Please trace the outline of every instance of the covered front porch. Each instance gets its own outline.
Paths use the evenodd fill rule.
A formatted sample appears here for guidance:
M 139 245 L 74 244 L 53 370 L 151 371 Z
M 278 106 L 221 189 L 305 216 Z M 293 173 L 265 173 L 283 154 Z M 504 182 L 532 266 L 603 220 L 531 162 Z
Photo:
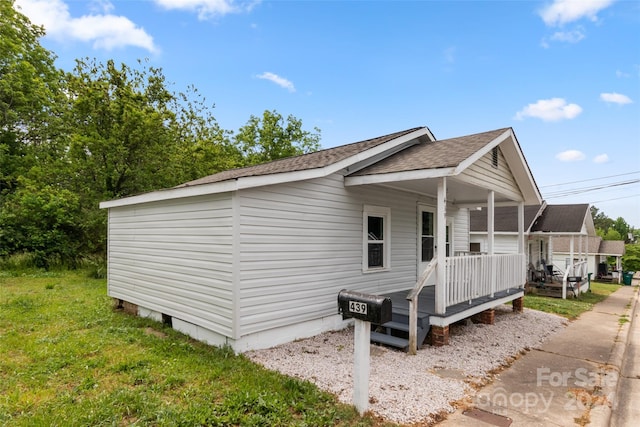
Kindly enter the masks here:
M 471 138 L 446 140 L 440 144 L 426 144 L 412 147 L 396 155 L 347 175 L 344 182 L 347 188 L 367 187 L 391 189 L 417 195 L 417 237 L 416 282 L 412 289 L 392 293 L 396 302 L 392 321 L 379 327 L 388 344 L 406 348 L 413 355 L 430 330 L 435 344 L 447 344 L 449 324 L 488 310 L 496 306 L 523 297 L 526 278 L 524 204 L 539 204 L 543 201 L 511 128 L 477 135 Z M 494 242 L 494 220 L 495 206 L 515 206 L 518 226 L 517 247 L 509 253 L 499 253 Z M 488 243 L 485 253 L 480 255 L 472 254 L 469 239 L 469 211 L 486 207 Z M 363 245 L 365 254 L 374 244 L 383 249 L 386 241 L 380 237 L 383 233 L 371 233 Z M 409 342 L 394 340 L 404 335 Z
M 568 233 L 532 232 L 529 237 L 529 243 L 528 248 L 529 258 L 527 276 L 527 291 L 540 295 L 563 298 L 572 297 L 577 297 L 588 290 L 590 281 L 589 274 L 594 272 L 589 269 L 588 256 L 590 242 L 596 242 L 595 236 L 595 230 L 589 222 L 581 231 L 572 234 Z M 569 243 L 567 257 L 560 258 L 554 257 L 554 250 L 555 242 L 561 239 Z
M 392 346 L 414 353 L 422 345 L 430 332 L 432 345 L 448 345 L 448 326 L 454 323 L 475 316 L 479 322 L 493 324 L 493 310 L 496 306 L 514 301 L 514 310 L 522 312 L 522 299 L 524 295 L 524 254 L 508 254 L 506 255 L 470 255 L 445 257 L 445 276 L 444 311 L 438 307 L 437 300 L 440 297 L 437 286 L 428 286 L 393 292 L 383 295 L 392 299 L 392 321 L 378 326 L 371 335 L 371 341 Z M 425 283 L 438 261 L 432 261 L 422 278 Z

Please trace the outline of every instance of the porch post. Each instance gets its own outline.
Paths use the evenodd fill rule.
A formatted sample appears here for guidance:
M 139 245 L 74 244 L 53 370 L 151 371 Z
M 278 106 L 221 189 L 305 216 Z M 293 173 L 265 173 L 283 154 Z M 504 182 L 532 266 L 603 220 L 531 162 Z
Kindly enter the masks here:
M 525 254 L 524 245 L 524 202 L 519 202 L 518 205 L 518 254 Z
M 587 233 L 586 238 L 586 245 L 585 256 L 586 264 L 585 274 L 587 274 L 588 276 L 589 270 L 589 236 Z
M 583 259 L 583 238 L 582 233 L 579 237 L 579 261 L 582 261 Z
M 488 241 L 487 246 L 488 244 L 487 251 L 488 255 L 494 255 L 494 216 L 495 194 L 493 190 L 488 192 L 487 205 L 487 231 L 488 235 L 487 237 Z
M 572 267 L 575 265 L 574 260 L 574 237 L 572 234 L 570 242 L 570 264 Z M 572 269 L 572 274 L 573 272 L 573 268 Z
M 435 301 L 435 310 L 436 314 L 444 314 L 446 310 L 446 279 L 445 275 L 446 249 L 446 177 L 442 177 L 438 179 L 437 194 L 437 204 L 436 221 L 437 227 L 436 242 L 437 246 L 436 255 L 437 259 L 436 276 Z
M 488 248 L 488 254 L 491 258 L 490 259 L 490 263 L 491 267 L 490 276 L 489 281 L 490 279 L 491 296 L 493 299 L 496 280 L 496 269 L 494 256 L 494 223 L 495 211 L 494 213 L 495 205 L 495 193 L 492 189 L 488 194 L 487 203 L 487 216 Z
M 569 268 L 571 271 L 571 276 L 575 275 L 575 270 L 574 265 L 575 267 L 574 258 L 574 240 L 575 236 L 573 235 L 571 236 L 570 245 L 570 263 Z M 563 279 L 562 290 L 562 298 L 566 300 L 566 283 Z
M 548 249 L 547 261 L 547 265 L 551 265 L 552 267 L 552 275 L 553 273 L 553 236 L 549 235 Z
M 518 252 L 522 257 L 523 264 L 521 267 L 525 273 L 525 277 L 520 278 L 523 282 L 517 285 L 523 288 L 526 286 L 526 272 L 527 270 L 526 265 L 526 261 L 524 256 L 525 252 L 524 227 L 524 202 L 519 202 L 518 205 Z

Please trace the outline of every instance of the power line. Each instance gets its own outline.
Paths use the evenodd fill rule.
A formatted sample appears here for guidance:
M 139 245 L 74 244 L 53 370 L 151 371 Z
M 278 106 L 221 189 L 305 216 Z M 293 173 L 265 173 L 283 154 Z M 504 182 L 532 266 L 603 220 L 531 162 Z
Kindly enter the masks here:
M 631 185 L 640 182 L 640 179 L 634 179 L 634 180 L 611 183 L 597 186 L 589 187 L 584 187 L 566 190 L 559 190 L 555 192 L 548 193 L 544 198 L 555 198 L 578 194 L 610 188 Z
M 540 186 L 540 188 L 544 188 L 551 187 L 567 185 L 586 182 L 588 181 L 592 181 L 605 179 L 623 176 L 636 174 L 640 173 L 640 171 L 635 171 L 633 172 L 625 173 L 621 174 L 602 177 L 598 178 L 584 179 L 583 180 L 564 183 L 546 185 L 544 186 Z
M 611 201 L 623 199 L 630 198 L 638 197 L 637 193 L 636 195 L 626 196 L 625 196 L 614 198 L 604 200 L 588 202 L 591 204 L 601 203 Z

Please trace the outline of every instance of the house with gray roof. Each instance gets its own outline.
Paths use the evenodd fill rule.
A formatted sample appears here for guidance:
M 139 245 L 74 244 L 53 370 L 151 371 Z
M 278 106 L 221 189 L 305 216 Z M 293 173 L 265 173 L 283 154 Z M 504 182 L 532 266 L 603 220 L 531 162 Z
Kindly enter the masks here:
M 622 277 L 622 258 L 625 253 L 625 242 L 621 240 L 603 240 L 601 237 L 597 236 L 589 239 L 585 245 L 585 249 L 587 260 L 588 271 L 594 279 L 610 281 L 621 283 Z M 574 251 L 573 259 L 571 253 L 571 243 L 569 238 L 564 237 L 560 237 L 553 240 L 553 261 L 554 265 L 567 266 L 576 260 Z M 613 264 L 608 263 L 610 258 L 613 260 Z
M 337 297 L 341 289 L 393 298 L 393 320 L 372 333 L 372 339 L 412 351 L 423 342 L 429 330 L 434 344 L 447 344 L 449 324 L 473 315 L 491 312 L 495 306 L 514 300 L 514 308 L 521 311 L 526 275 L 524 223 L 525 205 L 541 205 L 541 196 L 512 128 L 506 128 L 438 141 L 427 127 L 418 127 L 391 134 L 255 166 L 226 171 L 163 190 L 101 203 L 101 208 L 108 209 L 108 294 L 119 304 L 143 316 L 166 322 L 194 338 L 216 345 L 229 345 L 239 352 L 271 346 L 350 325 L 338 312 Z M 516 246 L 510 253 L 494 250 L 494 211 L 502 205 L 515 206 Z M 469 254 L 469 211 L 484 206 L 490 231 L 482 254 Z
M 532 283 L 544 282 L 553 284 L 562 282 L 567 277 L 580 277 L 582 285 L 578 288 L 585 291 L 588 286 L 588 274 L 595 278 L 601 275 L 601 263 L 606 262 L 608 256 L 614 256 L 619 270 L 621 265 L 621 258 L 624 253 L 624 241 L 604 241 L 596 235 L 589 204 L 568 204 L 548 205 L 544 201 L 541 205 L 525 206 L 525 223 L 527 242 L 528 281 Z M 497 207 L 495 214 L 496 244 L 499 251 L 511 252 L 516 244 L 515 236 L 517 228 L 513 219 L 515 209 L 511 207 Z M 477 210 L 470 213 L 470 249 L 480 252 L 484 248 L 487 234 L 486 216 Z

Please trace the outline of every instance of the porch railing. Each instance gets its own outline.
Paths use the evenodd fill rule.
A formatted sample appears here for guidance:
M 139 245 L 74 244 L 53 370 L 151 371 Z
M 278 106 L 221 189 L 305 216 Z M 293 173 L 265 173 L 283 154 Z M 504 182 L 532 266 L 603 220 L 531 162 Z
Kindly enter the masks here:
M 445 272 L 446 306 L 450 306 L 463 302 L 471 303 L 474 299 L 484 296 L 492 296 L 497 292 L 503 291 L 513 288 L 523 288 L 526 281 L 526 266 L 524 254 L 502 254 L 498 255 L 483 255 L 446 257 Z
M 408 294 L 406 298 L 409 302 L 409 354 L 414 355 L 417 353 L 417 330 L 418 308 L 418 299 L 420 292 L 421 292 L 430 276 L 434 273 L 437 265 L 437 257 L 435 253 L 434 256 L 418 279 L 413 289 Z
M 566 300 L 567 286 L 569 281 L 569 277 L 576 277 L 580 278 L 580 282 L 576 282 L 577 290 L 579 294 L 582 283 L 587 277 L 587 260 L 583 261 L 580 261 L 568 267 L 563 277 L 562 290 L 562 298 Z M 574 288 L 574 296 L 577 296 L 576 292 Z

